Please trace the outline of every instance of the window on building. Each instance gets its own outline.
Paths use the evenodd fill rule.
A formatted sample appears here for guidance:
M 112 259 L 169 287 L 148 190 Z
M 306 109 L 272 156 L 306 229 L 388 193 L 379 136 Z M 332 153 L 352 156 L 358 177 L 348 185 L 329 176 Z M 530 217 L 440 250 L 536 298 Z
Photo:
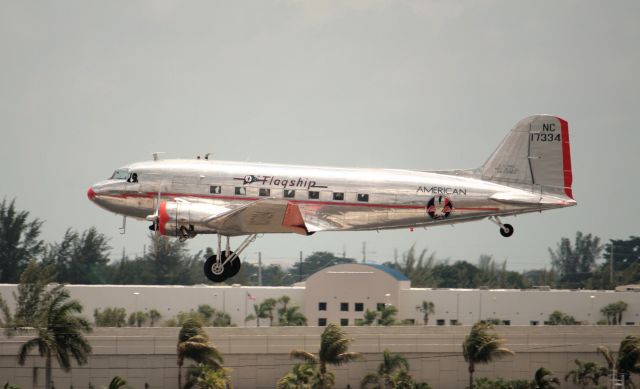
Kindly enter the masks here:
M 550 321 L 544 321 L 544 325 L 550 325 Z
M 343 326 L 348 326 L 349 324 L 349 319 L 343 318 L 341 318 L 340 321 L 340 325 Z
M 635 325 L 635 322 L 625 322 L 625 326 L 626 325 L 632 326 Z
M 213 194 L 221 194 L 221 186 L 210 186 L 210 193 Z
M 503 320 L 502 322 L 502 326 L 503 325 L 509 326 L 511 324 L 510 320 Z
M 294 198 L 295 196 L 295 190 L 289 189 L 285 189 L 284 192 L 284 197 L 287 198 Z
M 259 196 L 264 197 L 269 197 L 270 195 L 270 189 L 268 188 L 259 188 Z
M 450 325 L 455 326 L 453 325 L 458 325 L 458 320 L 454 319 L 451 319 L 450 321 Z
M 376 310 L 379 311 L 383 311 L 385 307 L 385 304 L 383 303 L 377 303 L 376 306 Z
M 344 193 L 342 192 L 334 192 L 333 195 L 333 200 L 340 201 L 344 201 Z
M 445 324 L 445 320 L 443 319 L 438 319 L 436 322 L 437 325 L 440 326 L 444 326 Z
M 325 318 L 318 318 L 318 326 L 326 326 L 327 324 L 327 319 Z
M 326 311 L 327 309 L 327 303 L 325 302 L 319 302 L 318 305 L 318 310 L 321 311 Z
M 362 194 L 358 193 L 357 196 L 357 201 L 362 202 L 368 202 L 369 200 L 369 195 L 367 194 Z
M 415 325 L 415 319 L 405 319 L 400 322 L 404 325 Z
M 530 320 L 530 324 L 531 326 L 535 326 L 539 325 L 539 321 L 532 320 L 531 322 Z
M 309 191 L 308 194 L 308 198 L 311 199 L 319 199 L 319 197 L 320 193 L 317 191 Z
M 349 303 L 347 302 L 341 302 L 340 305 L 340 310 L 343 311 L 349 311 Z
M 355 303 L 355 311 L 359 312 L 364 311 L 364 304 L 362 303 Z
M 244 187 L 235 187 L 235 195 L 246 195 L 246 188 Z

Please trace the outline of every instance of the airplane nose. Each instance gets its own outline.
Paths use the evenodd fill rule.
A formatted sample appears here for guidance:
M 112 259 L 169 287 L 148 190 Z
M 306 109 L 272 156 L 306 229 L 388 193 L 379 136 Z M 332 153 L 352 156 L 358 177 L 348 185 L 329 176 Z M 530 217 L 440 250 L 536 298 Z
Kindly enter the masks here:
M 93 201 L 96 195 L 92 187 L 90 187 L 87 192 L 87 196 L 89 199 L 89 200 Z

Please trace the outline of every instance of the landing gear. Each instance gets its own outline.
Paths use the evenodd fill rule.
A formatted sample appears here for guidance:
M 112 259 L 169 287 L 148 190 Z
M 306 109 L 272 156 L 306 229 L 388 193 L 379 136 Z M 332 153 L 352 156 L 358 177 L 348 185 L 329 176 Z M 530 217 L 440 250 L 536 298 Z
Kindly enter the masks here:
M 234 276 L 240 271 L 241 265 L 239 254 L 251 243 L 255 240 L 257 234 L 252 234 L 245 239 L 235 252 L 230 250 L 230 244 L 228 235 L 226 238 L 226 246 L 225 250 L 222 250 L 221 243 L 222 236 L 218 234 L 217 254 L 211 256 L 207 258 L 204 264 L 204 272 L 207 278 L 214 282 L 224 282 L 225 280 Z
M 501 235 L 504 237 L 510 237 L 512 236 L 514 232 L 514 228 L 512 225 L 508 224 L 503 224 L 500 219 L 496 216 L 492 217 L 490 217 L 489 220 L 498 225 L 500 228 L 499 230 Z
M 225 280 L 234 276 L 240 271 L 241 265 L 240 259 L 236 256 L 235 260 L 229 262 L 223 250 L 222 255 L 223 261 L 218 261 L 216 255 L 213 255 L 207 258 L 204 264 L 204 273 L 209 280 L 220 283 L 225 281 Z
M 509 237 L 513 235 L 514 231 L 514 229 L 512 225 L 508 224 L 504 224 L 500 229 L 500 234 L 504 237 Z

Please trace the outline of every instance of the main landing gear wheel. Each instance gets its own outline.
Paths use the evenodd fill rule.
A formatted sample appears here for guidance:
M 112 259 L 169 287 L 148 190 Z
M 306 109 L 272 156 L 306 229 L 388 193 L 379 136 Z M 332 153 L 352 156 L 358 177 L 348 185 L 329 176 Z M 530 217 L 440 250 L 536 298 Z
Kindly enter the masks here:
M 240 271 L 241 265 L 240 258 L 237 257 L 230 261 L 226 261 L 227 256 L 225 250 L 222 253 L 222 261 L 217 261 L 217 256 L 213 255 L 207 258 L 204 264 L 204 273 L 209 280 L 219 283 L 224 282 L 225 280 L 234 276 Z M 229 252 L 229 257 L 234 253 Z
M 503 224 L 500 229 L 500 234 L 504 237 L 508 237 L 512 236 L 514 232 L 514 228 L 512 225 L 508 224 Z

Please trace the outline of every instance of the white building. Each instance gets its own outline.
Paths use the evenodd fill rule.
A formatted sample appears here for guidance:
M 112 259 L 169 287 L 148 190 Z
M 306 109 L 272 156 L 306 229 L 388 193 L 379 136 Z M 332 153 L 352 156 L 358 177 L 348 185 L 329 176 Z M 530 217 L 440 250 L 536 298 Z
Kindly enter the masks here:
M 585 324 L 594 324 L 601 319 L 600 309 L 609 303 L 624 301 L 629 305 L 623 317 L 623 324 L 640 326 L 640 289 L 623 289 L 616 291 L 571 290 L 550 290 L 543 288 L 529 290 L 412 288 L 408 279 L 400 273 L 387 267 L 371 264 L 344 264 L 326 268 L 312 275 L 304 282 L 291 287 L 223 286 L 198 285 L 194 286 L 77 285 L 68 285 L 71 295 L 83 304 L 85 316 L 92 317 L 94 310 L 109 307 L 124 307 L 128 312 L 158 310 L 166 320 L 180 312 L 196 309 L 199 304 L 207 304 L 230 315 L 234 324 L 238 326 L 256 326 L 256 320 L 245 322 L 245 318 L 253 312 L 253 304 L 268 298 L 277 298 L 287 294 L 291 299 L 290 305 L 299 305 L 307 318 L 309 326 L 321 326 L 331 322 L 349 326 L 355 325 L 367 309 L 376 310 L 388 303 L 398 308 L 397 320 L 418 324 L 423 324 L 423 314 L 416 309 L 424 300 L 435 303 L 435 313 L 430 316 L 428 325 L 470 325 L 481 319 L 496 318 L 506 325 L 543 325 L 553 311 L 558 310 Z M 0 284 L 0 294 L 12 305 L 12 292 L 16 290 L 16 285 Z M 268 320 L 261 320 L 260 326 L 269 325 Z

